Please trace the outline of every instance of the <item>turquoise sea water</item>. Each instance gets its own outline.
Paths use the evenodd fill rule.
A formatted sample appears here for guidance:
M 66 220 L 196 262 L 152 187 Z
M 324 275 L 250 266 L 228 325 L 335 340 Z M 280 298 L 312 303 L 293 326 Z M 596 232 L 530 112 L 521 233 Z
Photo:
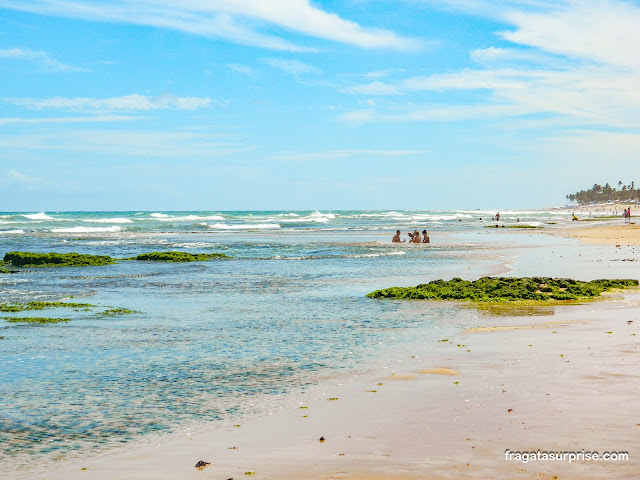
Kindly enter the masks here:
M 499 270 L 507 259 L 497 258 L 487 246 L 504 241 L 496 231 L 485 229 L 495 212 L 467 211 L 338 212 L 53 212 L 0 214 L 0 255 L 12 250 L 74 252 L 127 257 L 150 251 L 222 252 L 233 259 L 177 264 L 131 261 L 101 267 L 29 269 L 0 277 L 0 303 L 71 299 L 98 306 L 87 310 L 62 309 L 5 314 L 1 316 L 43 316 L 72 318 L 71 322 L 41 325 L 0 322 L 0 470 L 13 470 L 34 461 L 64 460 L 172 433 L 184 428 L 210 428 L 281 408 L 325 382 L 344 382 L 390 360 L 404 342 L 431 342 L 461 328 L 469 315 L 450 304 L 424 310 L 419 303 L 369 300 L 364 295 L 374 289 L 397 285 L 412 285 L 439 278 L 476 278 Z M 501 224 L 570 223 L 570 211 L 501 212 Z M 390 238 L 398 227 L 404 232 L 428 229 L 432 244 L 391 246 Z M 98 315 L 103 310 L 120 306 L 139 313 L 115 316 Z M 529 237 L 520 235 L 518 240 L 525 246 Z

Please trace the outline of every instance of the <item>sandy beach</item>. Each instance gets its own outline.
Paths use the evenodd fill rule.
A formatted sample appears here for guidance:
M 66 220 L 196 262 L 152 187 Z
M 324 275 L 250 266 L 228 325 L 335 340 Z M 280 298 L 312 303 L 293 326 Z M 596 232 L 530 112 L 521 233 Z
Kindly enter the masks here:
M 290 479 L 387 479 L 394 480 L 467 478 L 474 479 L 638 479 L 640 456 L 637 448 L 640 432 L 640 409 L 637 405 L 637 384 L 640 367 L 640 292 L 631 292 L 586 304 L 536 308 L 478 309 L 461 304 L 472 327 L 432 343 L 411 345 L 397 361 L 354 383 L 327 388 L 320 396 L 300 403 L 298 408 L 279 411 L 235 426 L 229 425 L 195 435 L 185 430 L 167 442 L 135 448 L 125 447 L 101 456 L 38 471 L 12 471 L 11 478 L 46 480 L 85 478 L 98 479 Z M 625 452 L 628 460 L 523 461 L 506 459 L 505 452 Z M 601 243 L 637 241 L 638 229 L 634 226 L 572 228 L 569 237 Z M 211 463 L 202 469 L 194 468 L 198 461 Z M 434 303 L 424 302 L 426 312 Z
M 603 225 L 573 228 L 566 228 L 556 233 L 563 236 L 580 239 L 583 243 L 596 244 L 619 245 L 640 245 L 640 225 L 634 224 L 626 224 L 624 225 Z

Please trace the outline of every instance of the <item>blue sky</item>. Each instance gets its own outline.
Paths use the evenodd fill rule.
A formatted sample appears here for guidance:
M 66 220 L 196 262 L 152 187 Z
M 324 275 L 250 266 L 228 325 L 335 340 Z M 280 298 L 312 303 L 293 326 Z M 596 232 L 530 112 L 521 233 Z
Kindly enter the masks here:
M 319 1 L 297 0 L 114 0 L 0 0 L 0 210 L 155 210 L 519 208 L 563 204 L 564 195 L 597 183 L 639 180 L 640 128 L 640 3 L 632 0 L 399 0 L 392 2 L 368 0 Z

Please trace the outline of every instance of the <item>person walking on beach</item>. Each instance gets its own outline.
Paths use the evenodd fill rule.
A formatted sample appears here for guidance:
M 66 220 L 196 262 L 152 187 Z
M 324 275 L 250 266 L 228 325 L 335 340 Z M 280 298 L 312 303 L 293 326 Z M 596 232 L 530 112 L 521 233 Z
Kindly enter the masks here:
M 401 234 L 400 230 L 397 230 L 395 235 L 394 235 L 392 239 L 392 243 L 403 243 L 406 241 L 400 239 L 400 234 Z

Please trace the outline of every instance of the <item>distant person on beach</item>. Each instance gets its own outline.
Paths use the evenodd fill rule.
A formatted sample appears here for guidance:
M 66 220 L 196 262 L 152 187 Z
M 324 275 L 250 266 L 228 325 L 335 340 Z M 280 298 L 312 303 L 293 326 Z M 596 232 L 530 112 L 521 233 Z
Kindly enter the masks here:
M 426 230 L 426 229 L 422 231 L 423 238 L 422 243 L 430 243 L 430 239 Z
M 572 215 L 572 221 L 577 221 L 578 219 L 579 218 L 575 215 L 575 211 Z
M 400 230 L 397 230 L 395 235 L 394 235 L 392 239 L 392 243 L 403 243 L 406 241 L 400 239 L 400 234 L 401 234 Z
M 501 213 L 497 212 L 495 217 L 496 221 L 499 221 L 500 219 L 500 214 Z
M 414 230 L 413 235 L 412 234 L 410 243 L 422 243 L 422 240 L 420 234 L 418 230 Z

